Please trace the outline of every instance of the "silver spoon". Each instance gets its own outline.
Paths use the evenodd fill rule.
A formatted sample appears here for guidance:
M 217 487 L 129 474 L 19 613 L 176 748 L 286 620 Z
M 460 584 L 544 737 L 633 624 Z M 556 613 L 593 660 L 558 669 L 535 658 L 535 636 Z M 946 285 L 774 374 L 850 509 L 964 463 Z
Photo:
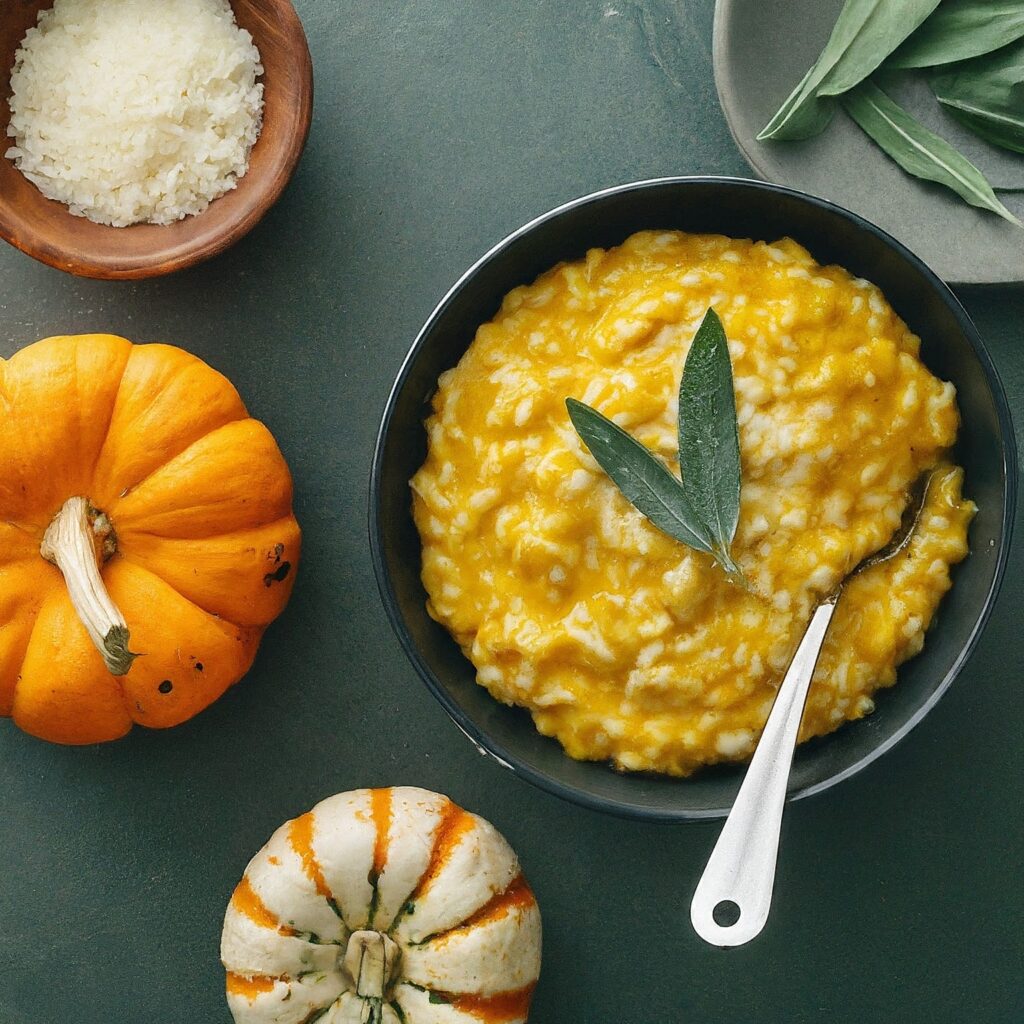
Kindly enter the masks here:
M 782 816 L 795 745 L 810 684 L 833 614 L 846 584 L 858 573 L 897 556 L 910 542 L 923 510 L 931 477 L 930 471 L 916 480 L 900 527 L 886 546 L 862 560 L 816 608 L 784 678 L 741 787 L 691 902 L 691 923 L 699 936 L 716 947 L 741 946 L 758 935 L 767 921 L 772 898 Z

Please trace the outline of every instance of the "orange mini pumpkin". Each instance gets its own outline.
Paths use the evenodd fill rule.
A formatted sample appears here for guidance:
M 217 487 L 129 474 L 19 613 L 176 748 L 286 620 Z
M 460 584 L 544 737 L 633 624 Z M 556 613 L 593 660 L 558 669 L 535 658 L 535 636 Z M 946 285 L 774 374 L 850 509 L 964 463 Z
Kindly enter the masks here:
M 231 382 L 197 358 L 173 346 L 138 345 L 114 336 L 90 335 L 42 340 L 0 363 L 0 713 L 34 736 L 59 743 L 82 744 L 118 739 L 136 723 L 160 729 L 182 723 L 212 703 L 250 668 L 264 630 L 287 604 L 299 556 L 300 530 L 292 512 L 292 483 L 287 465 L 267 427 L 251 418 Z

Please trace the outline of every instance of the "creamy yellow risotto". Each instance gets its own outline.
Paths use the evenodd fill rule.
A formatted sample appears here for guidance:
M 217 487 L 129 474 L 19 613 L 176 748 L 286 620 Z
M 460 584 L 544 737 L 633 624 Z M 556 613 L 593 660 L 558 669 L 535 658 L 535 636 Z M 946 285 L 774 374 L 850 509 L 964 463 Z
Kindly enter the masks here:
M 800 738 L 824 734 L 873 710 L 872 692 L 896 681 L 896 665 L 920 651 L 928 624 L 950 583 L 949 566 L 965 557 L 973 504 L 961 496 L 962 471 L 944 460 L 959 426 L 954 387 L 935 378 L 918 359 L 919 343 L 876 287 L 836 266 L 820 267 L 802 247 L 788 239 L 773 244 L 675 232 L 642 232 L 611 251 L 593 250 L 580 262 L 562 265 L 508 294 L 494 320 L 482 326 L 459 365 L 442 376 L 428 423 L 429 457 L 412 482 L 415 518 L 423 541 L 423 574 L 431 615 L 451 631 L 494 698 L 529 709 L 538 728 L 579 759 L 610 759 L 619 768 L 685 775 L 706 764 L 749 757 L 813 608 L 863 556 L 883 546 L 898 527 L 911 484 L 923 469 L 939 466 L 909 553 L 854 578 L 841 601 L 812 685 Z M 709 306 L 723 321 L 733 364 L 743 472 L 741 512 L 733 553 L 753 587 L 749 592 L 729 581 L 712 559 L 663 535 L 632 507 L 596 465 L 567 418 L 566 396 L 590 403 L 664 458 L 677 471 L 677 392 L 687 347 Z

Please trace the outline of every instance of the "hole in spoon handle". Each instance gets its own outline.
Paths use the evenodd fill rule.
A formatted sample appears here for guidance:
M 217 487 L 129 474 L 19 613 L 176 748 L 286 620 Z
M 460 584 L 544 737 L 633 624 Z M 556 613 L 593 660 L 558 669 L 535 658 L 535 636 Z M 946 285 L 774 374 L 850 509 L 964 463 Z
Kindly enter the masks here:
M 713 919 L 718 926 L 725 928 L 730 928 L 737 924 L 742 915 L 741 909 L 734 901 L 728 900 L 722 900 L 714 908 L 712 912 Z
M 770 907 L 774 868 L 774 858 L 772 858 L 772 872 L 766 874 L 762 880 L 763 886 L 760 890 L 741 894 L 739 889 L 724 885 L 717 891 L 704 882 L 709 878 L 706 873 L 691 905 L 691 921 L 697 934 L 710 944 L 721 947 L 732 947 L 742 945 L 752 940 L 761 932 L 767 920 Z

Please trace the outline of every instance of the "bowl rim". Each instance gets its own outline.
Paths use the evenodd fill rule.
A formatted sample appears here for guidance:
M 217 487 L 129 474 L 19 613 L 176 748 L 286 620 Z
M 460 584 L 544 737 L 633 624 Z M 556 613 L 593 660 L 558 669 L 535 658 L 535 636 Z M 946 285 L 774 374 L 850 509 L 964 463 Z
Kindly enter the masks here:
M 974 323 L 958 298 L 927 264 L 894 237 L 861 216 L 834 203 L 798 189 L 749 178 L 719 175 L 685 175 L 642 179 L 594 191 L 561 204 L 533 218 L 494 244 L 461 275 L 430 312 L 403 360 L 384 407 L 376 438 L 369 482 L 368 522 L 371 559 L 382 601 L 391 626 L 412 666 L 461 732 L 481 754 L 540 789 L 588 809 L 632 819 L 663 822 L 723 818 L 731 807 L 703 809 L 657 808 L 601 796 L 560 781 L 511 752 L 481 729 L 451 696 L 421 654 L 402 616 L 384 552 L 384 531 L 381 511 L 385 448 L 394 412 L 412 369 L 433 330 L 456 296 L 471 285 L 479 270 L 534 229 L 566 213 L 627 192 L 641 192 L 654 187 L 725 184 L 793 198 L 842 217 L 881 240 L 919 272 L 952 311 L 983 370 L 994 401 L 1001 435 L 1001 459 L 1004 497 L 1001 518 L 1001 535 L 992 580 L 968 639 L 934 691 L 895 733 L 844 769 L 816 783 L 789 791 L 787 802 L 822 793 L 866 768 L 907 736 L 945 694 L 971 656 L 991 614 L 1003 580 L 1010 550 L 1017 497 L 1017 448 L 1010 409 L 1002 381 Z
M 272 10 L 279 24 L 280 35 L 290 49 L 295 64 L 294 77 L 300 85 L 294 116 L 286 120 L 287 130 L 280 135 L 279 172 L 268 179 L 268 185 L 257 192 L 253 201 L 240 207 L 216 234 L 166 244 L 144 252 L 116 256 L 102 255 L 49 241 L 45 235 L 32 230 L 32 220 L 15 215 L 0 206 L 0 239 L 42 264 L 77 277 L 108 281 L 144 280 L 165 276 L 194 267 L 226 252 L 250 233 L 279 201 L 295 173 L 304 153 L 311 133 L 315 85 L 311 53 L 303 23 L 291 0 L 272 0 Z M 73 217 L 65 205 L 39 194 L 44 203 L 60 209 L 60 214 Z M 250 155 L 248 168 L 232 189 L 210 204 L 233 194 L 252 168 Z M 0 72 L 0 84 L 9 90 L 10 68 Z M 205 210 L 185 220 L 199 221 L 206 214 Z M 252 148 L 264 141 L 263 126 Z M 113 231 L 132 230 L 128 228 L 108 228 Z

